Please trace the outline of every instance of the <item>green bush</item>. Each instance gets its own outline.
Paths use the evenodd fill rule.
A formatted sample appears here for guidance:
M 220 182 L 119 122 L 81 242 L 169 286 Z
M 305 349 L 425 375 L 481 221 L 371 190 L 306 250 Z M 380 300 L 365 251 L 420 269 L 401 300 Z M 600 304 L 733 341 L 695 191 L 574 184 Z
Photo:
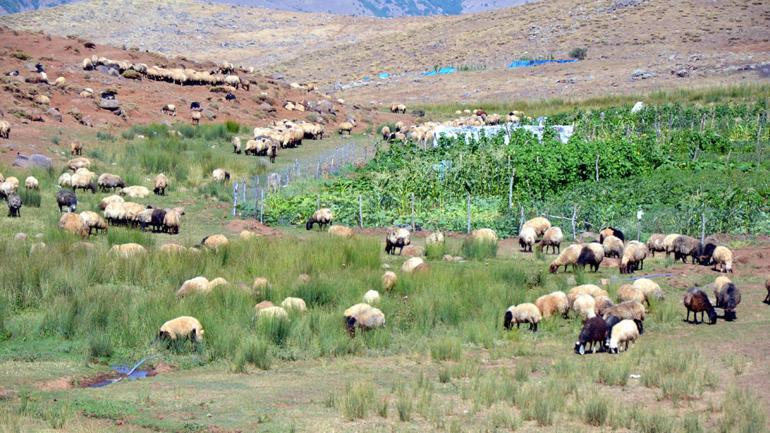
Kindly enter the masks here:
M 352 420 L 365 418 L 370 411 L 376 406 L 376 399 L 374 387 L 370 382 L 356 382 L 347 386 L 345 393 L 342 397 L 340 403 L 340 408 L 343 416 L 348 419 Z
M 580 60 L 584 60 L 587 56 L 587 48 L 577 47 L 572 49 L 569 53 L 569 57 L 575 59 Z
M 23 206 L 30 207 L 34 207 L 39 208 L 41 204 L 41 195 L 39 190 L 33 190 L 21 187 L 19 190 L 19 195 L 22 201 Z
M 138 80 L 142 78 L 142 74 L 134 70 L 130 69 L 126 70 L 121 74 L 123 78 L 129 79 Z

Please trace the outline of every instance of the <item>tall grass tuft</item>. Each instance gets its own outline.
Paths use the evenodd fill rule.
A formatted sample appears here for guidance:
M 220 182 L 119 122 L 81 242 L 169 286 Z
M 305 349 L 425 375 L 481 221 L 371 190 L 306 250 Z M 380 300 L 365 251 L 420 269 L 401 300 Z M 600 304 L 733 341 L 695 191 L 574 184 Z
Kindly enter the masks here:
M 462 354 L 462 348 L 459 339 L 450 337 L 444 337 L 436 340 L 430 347 L 431 357 L 436 361 L 443 361 L 448 360 L 459 361 Z
M 463 242 L 462 247 L 462 252 L 464 257 L 471 259 L 481 260 L 496 257 L 498 248 L 498 243 L 496 242 L 481 240 L 475 240 L 468 236 Z
M 583 420 L 588 424 L 594 426 L 601 426 L 605 424 L 608 418 L 609 412 L 609 403 L 603 398 L 594 396 L 587 400 L 586 401 L 583 410 Z
M 348 419 L 352 420 L 365 418 L 370 411 L 376 406 L 376 398 L 374 386 L 368 382 L 356 382 L 347 386 L 345 392 L 340 401 L 340 408 L 343 416 Z
M 269 370 L 272 364 L 272 356 L 270 352 L 270 344 L 262 338 L 256 337 L 249 337 L 241 343 L 235 356 L 234 367 L 234 372 L 245 372 L 245 364 L 251 364 L 263 370 Z
M 41 193 L 37 190 L 32 190 L 24 188 L 19 188 L 19 195 L 22 201 L 23 206 L 39 208 L 41 204 Z
M 766 431 L 767 415 L 759 399 L 748 391 L 734 388 L 726 394 L 723 404 L 724 415 L 717 427 L 720 433 L 761 433 Z

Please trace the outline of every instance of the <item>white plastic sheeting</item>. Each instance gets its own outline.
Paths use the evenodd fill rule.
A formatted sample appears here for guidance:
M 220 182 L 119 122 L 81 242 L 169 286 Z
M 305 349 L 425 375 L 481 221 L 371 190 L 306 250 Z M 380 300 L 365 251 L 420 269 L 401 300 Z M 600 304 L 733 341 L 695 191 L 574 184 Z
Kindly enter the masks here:
M 503 125 L 481 126 L 447 127 L 441 126 L 434 131 L 433 138 L 433 147 L 438 146 L 439 140 L 442 136 L 450 139 L 463 137 L 467 144 L 471 140 L 478 140 L 482 134 L 487 137 L 494 137 L 499 134 L 503 133 L 506 146 L 510 142 L 510 137 L 512 132 L 519 129 L 523 129 L 536 136 L 539 141 L 541 141 L 546 127 L 541 125 L 540 126 L 530 125 L 522 125 L 515 123 L 508 123 Z M 556 132 L 560 142 L 566 143 L 574 133 L 574 125 L 556 125 L 552 127 Z

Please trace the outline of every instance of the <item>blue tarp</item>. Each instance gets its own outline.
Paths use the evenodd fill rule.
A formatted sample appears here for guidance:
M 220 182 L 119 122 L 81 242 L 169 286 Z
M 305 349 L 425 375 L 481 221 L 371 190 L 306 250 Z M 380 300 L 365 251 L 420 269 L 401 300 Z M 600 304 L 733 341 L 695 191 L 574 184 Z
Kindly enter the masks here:
M 388 79 L 390 76 L 390 74 L 386 72 L 383 72 L 378 75 L 378 77 L 381 79 Z
M 509 68 L 515 68 L 526 67 L 537 66 L 550 63 L 556 63 L 560 64 L 567 63 L 572 63 L 578 61 L 575 59 L 561 59 L 557 60 L 517 60 L 508 65 Z
M 423 76 L 430 76 L 443 75 L 450 74 L 456 72 L 456 68 L 452 67 L 443 67 L 437 70 L 427 71 L 422 73 Z

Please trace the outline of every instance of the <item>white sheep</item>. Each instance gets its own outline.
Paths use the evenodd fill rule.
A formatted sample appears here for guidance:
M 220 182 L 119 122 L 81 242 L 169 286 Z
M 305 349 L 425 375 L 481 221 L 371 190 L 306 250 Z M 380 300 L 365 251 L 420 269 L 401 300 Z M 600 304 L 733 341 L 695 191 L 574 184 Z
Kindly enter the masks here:
M 257 318 L 276 319 L 280 320 L 288 318 L 288 312 L 283 307 L 277 306 L 270 306 L 265 308 L 257 309 Z
M 380 296 L 379 292 L 375 290 L 369 290 L 364 294 L 363 298 L 364 302 L 368 304 L 373 305 L 379 303 L 381 299 Z
M 519 234 L 518 241 L 521 248 L 523 252 L 532 252 L 532 247 L 535 243 L 537 238 L 537 234 L 535 228 L 528 226 L 524 226 Z
M 303 299 L 295 297 L 287 297 L 281 302 L 281 306 L 286 310 L 291 310 L 299 312 L 303 312 L 307 311 L 306 303 Z
M 521 323 L 525 323 L 529 324 L 529 329 L 536 333 L 538 325 L 542 318 L 541 312 L 535 304 L 529 303 L 525 303 L 514 306 L 510 306 L 506 311 L 504 317 L 504 327 L 510 330 L 515 323 L 518 329 Z
M 610 339 L 608 344 L 609 352 L 612 353 L 618 353 L 620 346 L 623 345 L 623 350 L 627 352 L 630 343 L 635 341 L 640 335 L 636 324 L 633 320 L 625 319 L 615 325 L 612 329 Z
M 25 188 L 27 189 L 38 190 L 39 188 L 39 184 L 38 180 L 34 177 L 30 176 L 25 179 Z
M 182 316 L 165 322 L 160 328 L 158 338 L 171 340 L 184 339 L 188 338 L 197 343 L 202 342 L 204 331 L 200 323 L 196 318 L 189 316 Z
M 398 280 L 397 276 L 394 272 L 390 271 L 386 271 L 382 277 L 382 286 L 383 290 L 387 291 L 392 290 L 395 286 Z
M 590 295 L 586 294 L 581 294 L 577 296 L 572 304 L 572 310 L 584 321 L 591 318 L 596 316 L 596 301 L 594 297 Z
M 206 277 L 200 276 L 185 281 L 181 286 L 176 293 L 176 296 L 181 297 L 193 294 L 207 294 L 211 290 L 209 281 Z

